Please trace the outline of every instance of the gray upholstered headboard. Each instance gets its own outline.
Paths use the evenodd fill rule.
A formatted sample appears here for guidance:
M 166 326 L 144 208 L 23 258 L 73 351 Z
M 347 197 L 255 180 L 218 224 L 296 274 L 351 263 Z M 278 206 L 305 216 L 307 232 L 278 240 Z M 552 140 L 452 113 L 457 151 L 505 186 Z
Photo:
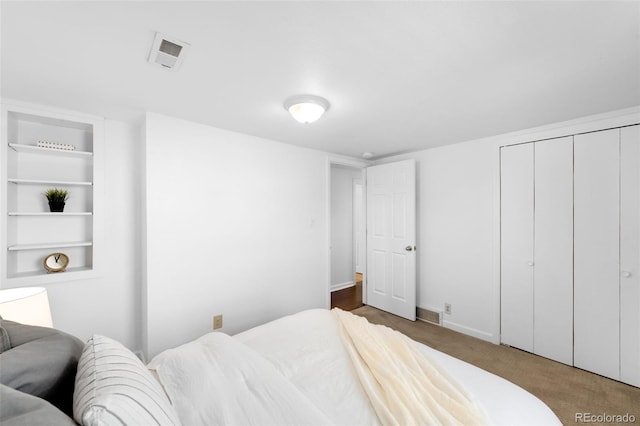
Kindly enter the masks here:
M 0 319 L 0 400 L 0 424 L 22 424 L 73 425 L 72 414 L 73 391 L 78 360 L 84 345 L 79 339 L 66 333 L 50 328 L 31 326 Z

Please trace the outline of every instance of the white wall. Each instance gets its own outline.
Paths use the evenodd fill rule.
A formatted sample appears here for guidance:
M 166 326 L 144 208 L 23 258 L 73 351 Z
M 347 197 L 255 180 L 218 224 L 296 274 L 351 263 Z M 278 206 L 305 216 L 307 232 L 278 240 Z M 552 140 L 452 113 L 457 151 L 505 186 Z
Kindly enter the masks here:
M 376 163 L 382 163 L 412 158 L 417 159 L 417 185 L 418 307 L 443 312 L 445 302 L 452 305 L 452 315 L 444 315 L 444 326 L 496 343 L 499 342 L 500 295 L 499 256 L 499 187 L 499 146 L 567 135 L 640 122 L 640 109 L 638 107 L 508 134 L 386 158 Z
M 224 332 L 235 333 L 280 316 L 315 307 L 326 307 L 328 302 L 327 154 L 155 114 L 148 113 L 146 119 L 146 298 L 147 335 L 144 343 L 150 357 L 162 350 L 188 341 L 210 331 L 214 314 L 224 314 Z
M 328 306 L 328 158 L 326 154 L 149 113 L 146 124 L 147 142 L 136 125 L 106 119 L 105 164 L 105 248 L 102 275 L 93 279 L 47 284 L 54 325 L 85 340 L 95 333 L 111 336 L 135 351 L 148 344 L 153 351 L 192 339 L 210 330 L 212 314 L 224 313 L 224 331 L 232 333 L 285 314 L 312 307 Z M 384 159 L 379 163 L 415 157 L 418 169 L 418 306 L 441 311 L 445 302 L 452 303 L 452 315 L 446 315 L 446 326 L 495 342 L 499 341 L 499 177 L 498 146 L 640 122 L 640 107 L 628 110 Z M 148 156 L 148 198 L 143 197 L 144 154 Z M 149 274 L 149 287 L 142 296 L 143 274 Z M 149 270 L 143 268 L 146 244 L 149 248 Z M 145 334 L 144 323 L 149 325 L 148 338 Z
M 354 284 L 354 259 L 353 212 L 353 186 L 354 180 L 361 180 L 363 173 L 359 170 L 339 165 L 331 165 L 331 265 L 331 290 L 349 287 Z
M 137 126 L 117 121 L 105 120 L 105 200 L 104 204 L 105 247 L 101 252 L 104 256 L 101 272 L 97 278 L 55 283 L 45 285 L 48 291 L 54 326 L 76 336 L 85 341 L 93 334 L 102 334 L 118 340 L 131 349 L 136 351 L 141 349 L 140 332 L 140 246 L 139 221 L 140 197 L 138 168 L 141 143 Z
M 495 232 L 494 213 L 494 174 L 498 165 L 495 144 L 491 141 L 475 141 L 422 151 L 413 155 L 417 162 L 418 174 L 418 221 L 417 251 L 418 259 L 418 288 L 417 303 L 419 307 L 437 311 L 444 311 L 444 302 L 452 304 L 452 314 L 444 317 L 447 326 L 487 340 L 493 340 L 493 332 L 496 327 L 495 300 L 499 293 L 494 284 L 495 243 L 492 238 Z

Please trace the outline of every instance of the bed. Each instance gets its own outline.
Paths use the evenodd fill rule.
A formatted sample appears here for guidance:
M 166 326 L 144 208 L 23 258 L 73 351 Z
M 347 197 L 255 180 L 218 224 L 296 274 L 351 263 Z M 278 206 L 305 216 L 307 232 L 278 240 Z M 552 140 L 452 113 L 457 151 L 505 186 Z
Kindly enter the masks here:
M 340 339 L 336 335 L 336 323 L 327 310 L 311 310 L 277 320 L 234 336 L 238 340 L 254 349 L 271 362 L 310 397 L 315 402 L 338 424 L 371 424 L 376 422 L 365 396 L 363 395 L 353 374 L 351 365 L 345 355 Z M 427 354 L 478 399 L 485 410 L 490 424 L 501 425 L 544 425 L 561 424 L 553 412 L 540 400 L 516 385 L 490 373 L 417 342 L 413 343 Z M 346 390 L 342 393 L 332 391 L 337 386 Z M 361 411 L 352 408 L 361 406 Z
M 146 366 L 126 348 L 108 337 L 94 336 L 84 345 L 75 373 L 75 388 L 73 394 L 73 416 L 76 423 L 87 425 L 127 424 L 132 425 L 160 424 L 205 425 L 223 424 L 240 425 L 314 424 L 359 425 L 380 424 L 380 416 L 354 365 L 334 313 L 320 308 L 284 317 L 233 336 L 215 332 L 158 355 Z M 482 421 L 463 423 L 552 425 L 561 423 L 547 406 L 534 396 L 508 381 L 414 341 L 410 341 L 411 347 L 438 365 L 445 375 L 462 387 L 482 411 Z M 16 422 L 4 417 L 6 424 L 29 424 L 24 414 Z

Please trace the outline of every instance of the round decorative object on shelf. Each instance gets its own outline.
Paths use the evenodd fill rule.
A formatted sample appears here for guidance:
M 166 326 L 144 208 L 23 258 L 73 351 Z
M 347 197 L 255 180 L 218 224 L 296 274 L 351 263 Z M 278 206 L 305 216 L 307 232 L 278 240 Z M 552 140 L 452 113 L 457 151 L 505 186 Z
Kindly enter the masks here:
M 67 255 L 63 253 L 52 253 L 44 258 L 43 264 L 45 268 L 48 272 L 63 272 L 68 265 L 69 259 Z

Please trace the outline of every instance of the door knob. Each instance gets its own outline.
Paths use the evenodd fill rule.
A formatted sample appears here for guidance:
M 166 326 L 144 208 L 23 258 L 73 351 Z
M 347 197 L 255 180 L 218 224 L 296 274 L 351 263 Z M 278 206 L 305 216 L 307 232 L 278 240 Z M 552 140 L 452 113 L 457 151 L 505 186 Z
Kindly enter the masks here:
M 623 271 L 622 274 L 623 277 L 627 278 L 631 276 L 631 273 L 627 271 Z
M 409 245 L 410 246 L 406 246 L 405 249 L 405 250 L 410 252 L 413 251 L 413 247 Z
M 527 261 L 527 265 L 530 266 L 534 266 L 534 262 L 532 261 Z

